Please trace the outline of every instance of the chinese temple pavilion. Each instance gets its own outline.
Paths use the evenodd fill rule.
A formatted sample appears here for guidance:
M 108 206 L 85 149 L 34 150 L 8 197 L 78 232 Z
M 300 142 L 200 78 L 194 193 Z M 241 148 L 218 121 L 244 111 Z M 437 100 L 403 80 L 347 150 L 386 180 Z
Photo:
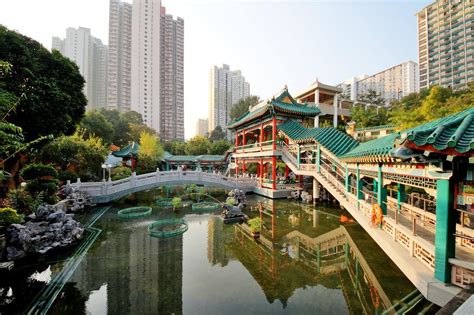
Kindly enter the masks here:
M 232 122 L 226 127 L 235 134 L 235 148 L 232 156 L 234 160 L 232 164 L 236 175 L 243 174 L 248 174 L 248 166 L 252 164 L 257 167 L 253 167 L 254 174 L 259 180 L 261 188 L 275 190 L 288 183 L 289 168 L 285 167 L 285 175 L 277 174 L 277 163 L 281 162 L 280 155 L 277 151 L 277 145 L 282 145 L 278 142 L 277 133 L 277 125 L 281 124 L 289 120 L 292 120 L 304 123 L 306 119 L 311 119 L 320 114 L 319 108 L 315 106 L 310 106 L 305 103 L 298 103 L 289 93 L 286 86 L 279 95 L 256 105 L 243 115 Z

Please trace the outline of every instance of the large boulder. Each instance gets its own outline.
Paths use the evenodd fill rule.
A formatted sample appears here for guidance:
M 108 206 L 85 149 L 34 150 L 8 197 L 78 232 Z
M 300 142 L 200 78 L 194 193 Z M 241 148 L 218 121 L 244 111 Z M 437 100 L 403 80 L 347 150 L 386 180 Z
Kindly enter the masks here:
M 30 254 L 44 254 L 51 250 L 73 244 L 82 238 L 84 230 L 82 226 L 78 221 L 74 220 L 73 215 L 66 214 L 63 210 L 58 210 L 55 206 L 43 205 L 38 207 L 34 215 L 30 216 L 30 221 L 23 224 L 12 224 L 7 230 L 6 236 L 7 238 L 7 260 L 16 260 L 24 257 Z

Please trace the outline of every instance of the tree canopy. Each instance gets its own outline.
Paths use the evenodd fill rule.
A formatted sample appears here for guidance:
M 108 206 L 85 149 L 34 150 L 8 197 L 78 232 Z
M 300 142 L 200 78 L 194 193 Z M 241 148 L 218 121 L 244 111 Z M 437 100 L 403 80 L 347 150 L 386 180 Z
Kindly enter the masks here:
M 234 120 L 239 117 L 246 113 L 249 109 L 250 106 L 254 106 L 260 102 L 260 97 L 256 96 L 253 95 L 241 100 L 232 106 L 229 115 L 232 120 Z
M 84 114 L 87 102 L 83 93 L 84 81 L 76 64 L 64 57 L 57 51 L 50 52 L 39 43 L 29 38 L 0 25 L 0 61 L 11 63 L 11 75 L 0 77 L 0 94 L 8 93 L 9 97 L 15 99 L 16 108 L 7 115 L 6 121 L 22 128 L 26 140 L 30 141 L 42 136 L 52 135 L 56 136 L 64 134 L 68 135 L 74 133 L 77 124 Z
M 101 170 L 101 165 L 104 161 L 107 155 L 108 150 L 104 146 L 101 138 L 90 136 L 86 139 L 83 133 L 77 132 L 71 136 L 62 136 L 55 139 L 42 148 L 39 158 L 43 161 L 53 163 L 64 171 L 69 170 L 83 179 L 92 178 L 98 176 Z
M 195 136 L 195 137 L 189 140 L 186 144 L 185 149 L 185 153 L 188 155 L 200 155 L 207 154 L 209 149 L 211 145 L 210 141 L 205 137 L 201 136 Z
M 450 88 L 445 88 L 437 86 L 433 86 L 428 90 L 426 89 L 419 92 L 408 95 L 400 100 L 392 103 L 392 107 L 389 113 L 389 121 L 400 130 L 409 128 L 434 120 L 453 114 L 466 109 L 472 107 L 474 103 L 474 82 L 471 82 L 466 90 L 458 91 L 454 91 Z
M 387 108 L 381 107 L 377 108 L 372 106 L 354 105 L 351 109 L 351 119 L 357 123 L 356 127 L 366 127 L 384 125 L 388 122 Z
M 217 141 L 225 138 L 225 133 L 222 128 L 221 126 L 218 126 L 210 133 L 209 138 L 210 141 Z
M 113 138 L 114 134 L 114 127 L 105 117 L 102 113 L 96 110 L 91 111 L 87 112 L 81 121 L 79 127 L 85 131 L 85 137 L 96 136 L 102 139 L 104 143 L 108 144 L 112 143 Z
M 215 141 L 211 143 L 208 150 L 208 154 L 215 155 L 223 155 L 231 146 L 230 142 L 225 139 L 220 139 L 222 140 Z
M 163 148 L 160 143 L 158 138 L 154 135 L 150 134 L 146 132 L 142 132 L 140 136 L 140 145 L 138 155 L 138 160 L 142 167 L 142 170 L 146 170 L 148 171 L 153 170 L 157 167 L 158 163 L 163 157 Z
M 184 142 L 173 140 L 175 141 L 168 141 L 164 143 L 164 150 L 169 152 L 170 154 L 175 155 L 184 155 L 186 154 L 185 149 L 186 145 Z

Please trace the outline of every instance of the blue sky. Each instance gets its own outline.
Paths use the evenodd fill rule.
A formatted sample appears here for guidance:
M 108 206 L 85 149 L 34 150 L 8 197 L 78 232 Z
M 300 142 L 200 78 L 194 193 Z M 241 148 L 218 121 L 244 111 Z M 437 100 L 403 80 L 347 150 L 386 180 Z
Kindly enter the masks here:
M 335 84 L 355 75 L 374 73 L 408 60 L 417 61 L 417 29 L 415 13 L 433 1 L 242 1 L 161 0 L 168 13 L 182 17 L 185 21 L 185 126 L 187 139 L 195 134 L 196 119 L 208 117 L 208 74 L 211 66 L 226 63 L 233 69 L 240 69 L 251 86 L 251 93 L 266 98 L 279 91 L 284 85 L 288 85 L 290 93 L 300 91 L 318 78 L 321 82 Z M 51 36 L 64 36 L 66 27 L 90 26 L 93 35 L 107 42 L 108 26 L 108 0 L 47 0 L 43 1 L 27 0 L 3 0 L 0 12 L 0 23 L 17 30 L 40 41 L 49 48 L 51 44 Z

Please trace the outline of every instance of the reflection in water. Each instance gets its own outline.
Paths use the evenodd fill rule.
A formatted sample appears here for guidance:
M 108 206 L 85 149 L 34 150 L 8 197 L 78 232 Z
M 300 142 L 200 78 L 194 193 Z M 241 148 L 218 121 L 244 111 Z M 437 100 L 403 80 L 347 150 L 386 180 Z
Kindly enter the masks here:
M 249 196 L 250 207 L 245 211 L 252 217 L 260 216 L 263 220 L 261 237 L 257 241 L 251 236 L 247 225 L 225 225 L 219 217 L 211 214 L 194 214 L 189 210 L 182 210 L 178 216 L 185 217 L 190 229 L 182 236 L 167 239 L 151 238 L 147 232 L 147 225 L 155 220 L 175 216 L 171 209 L 155 208 L 151 217 L 128 221 L 119 220 L 115 213 L 117 209 L 111 210 L 95 224 L 104 231 L 77 269 L 51 311 L 59 314 L 74 304 L 77 313 L 104 314 L 148 314 L 271 313 L 370 314 L 388 308 L 391 304 L 413 290 L 407 279 L 401 277 L 399 271 L 357 224 L 341 223 L 341 215 L 349 215 L 338 209 L 321 207 L 317 210 L 311 205 L 302 205 L 284 200 L 275 202 L 254 196 Z M 137 194 L 137 204 L 152 205 L 154 192 Z M 384 272 L 384 267 L 393 271 Z

